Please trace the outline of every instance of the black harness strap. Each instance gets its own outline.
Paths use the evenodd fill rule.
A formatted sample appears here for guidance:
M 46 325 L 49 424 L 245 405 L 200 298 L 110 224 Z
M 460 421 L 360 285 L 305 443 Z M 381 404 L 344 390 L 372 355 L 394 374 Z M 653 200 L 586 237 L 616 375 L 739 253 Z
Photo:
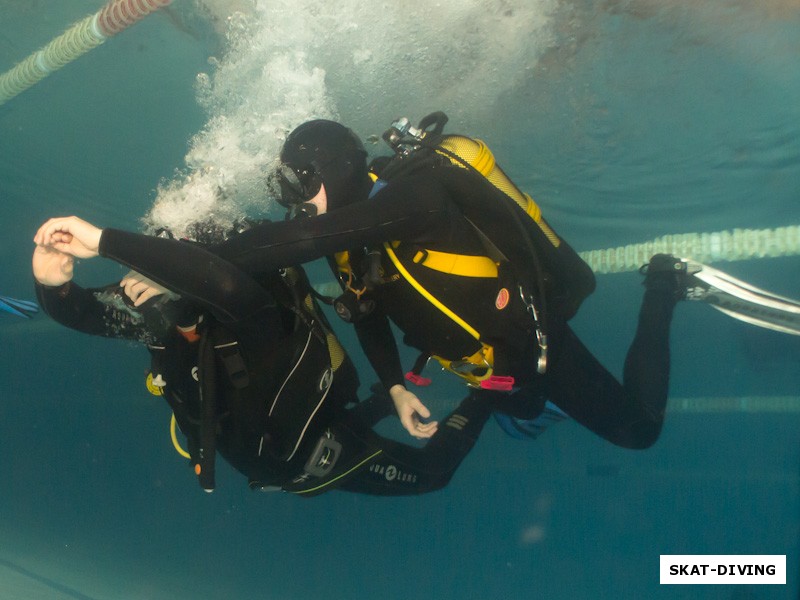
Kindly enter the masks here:
M 198 356 L 198 365 L 200 388 L 201 417 L 198 453 L 195 459 L 195 470 L 200 484 L 203 489 L 209 492 L 214 491 L 215 484 L 216 425 L 217 427 L 216 414 L 217 378 L 215 355 L 210 338 L 210 328 L 205 327 L 199 343 Z
M 249 375 L 244 360 L 240 351 L 240 347 L 238 341 L 228 332 L 225 329 L 217 328 L 214 333 L 214 351 L 221 360 L 229 378 L 234 387 L 240 390 L 245 388 L 250 382 Z

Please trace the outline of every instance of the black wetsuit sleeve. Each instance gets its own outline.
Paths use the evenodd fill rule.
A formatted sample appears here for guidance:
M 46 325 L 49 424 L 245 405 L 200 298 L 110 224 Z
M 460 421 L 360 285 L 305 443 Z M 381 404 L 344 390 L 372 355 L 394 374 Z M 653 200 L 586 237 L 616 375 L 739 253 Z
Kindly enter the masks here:
M 404 375 L 397 345 L 388 317 L 377 309 L 369 318 L 355 324 L 356 333 L 363 351 L 377 375 L 381 383 L 387 391 L 394 385 L 404 385 Z
M 288 221 L 263 223 L 211 249 L 217 255 L 232 262 L 249 273 L 258 273 L 314 260 L 348 249 L 395 240 L 421 242 L 436 238 L 451 217 L 452 205 L 446 201 L 447 193 L 436 178 L 426 177 L 414 182 L 398 181 L 386 187 L 372 199 L 361 201 L 316 217 Z
M 111 293 L 118 288 L 118 283 L 102 288 L 86 289 L 79 286 L 72 281 L 57 287 L 49 287 L 36 282 L 35 287 L 37 299 L 44 312 L 57 322 L 67 327 L 87 334 L 140 341 L 147 341 L 150 334 L 144 321 L 131 312 L 116 308 L 98 299 L 96 294 Z
M 274 306 L 274 301 L 268 292 L 254 279 L 230 263 L 197 244 L 159 238 L 113 229 L 104 229 L 101 237 L 99 251 L 101 255 L 131 268 L 207 310 L 221 322 L 231 322 L 242 321 L 264 309 Z
M 454 205 L 448 201 L 448 192 L 437 177 L 423 175 L 412 180 L 394 181 L 374 197 L 316 217 L 289 221 L 262 223 L 209 250 L 253 275 L 289 265 L 298 264 L 321 258 L 344 250 L 396 240 L 419 243 L 440 239 L 444 232 L 450 231 Z M 404 385 L 404 378 L 397 345 L 387 316 L 377 311 L 371 317 L 356 325 L 356 332 L 365 354 L 386 390 L 397 384 Z

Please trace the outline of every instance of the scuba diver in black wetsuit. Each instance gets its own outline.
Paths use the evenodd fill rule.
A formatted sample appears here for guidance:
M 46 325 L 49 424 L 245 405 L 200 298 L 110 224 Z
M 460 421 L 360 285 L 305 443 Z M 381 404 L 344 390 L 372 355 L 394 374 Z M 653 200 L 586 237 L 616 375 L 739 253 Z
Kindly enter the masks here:
M 548 400 L 575 420 L 612 443 L 629 448 L 648 448 L 660 435 L 667 398 L 669 374 L 669 330 L 674 306 L 685 294 L 685 263 L 666 255 L 655 255 L 648 268 L 637 331 L 625 362 L 623 384 L 619 383 L 580 342 L 567 323 L 596 285 L 592 271 L 569 246 L 553 232 L 530 197 L 519 191 L 494 164 L 494 159 L 482 143 L 463 136 L 444 136 L 442 130 L 446 116 L 435 112 L 414 129 L 401 120 L 383 136 L 398 153 L 384 162 L 377 181 L 368 172 L 365 149 L 356 135 L 341 124 L 325 120 L 310 121 L 293 130 L 283 146 L 278 176 L 282 202 L 289 210 L 286 222 L 263 223 L 214 248 L 214 252 L 255 275 L 291 261 L 300 263 L 327 256 L 344 290 L 335 303 L 338 313 L 354 323 L 362 347 L 393 401 L 405 428 L 418 439 L 433 436 L 437 423 L 423 421 L 431 414 L 414 393 L 407 391 L 390 320 L 402 330 L 405 343 L 423 352 L 407 379 L 420 381 L 419 368 L 431 356 L 467 381 L 474 397 L 495 410 L 521 419 L 535 419 Z
M 44 311 L 62 325 L 90 334 L 145 342 L 153 359 L 147 388 L 166 399 L 188 443 L 188 453 L 175 440 L 176 448 L 189 458 L 202 488 L 213 491 L 216 452 L 248 478 L 251 489 L 282 490 L 309 497 L 333 489 L 381 495 L 419 494 L 444 487 L 475 441 L 490 412 L 467 398 L 451 417 L 459 426 L 444 429 L 424 448 L 414 448 L 377 436 L 370 427 L 391 413 L 391 404 L 383 392 L 357 404 L 358 376 L 311 296 L 309 284 L 301 268 L 276 269 L 254 278 L 205 250 L 200 244 L 167 240 L 110 229 L 103 231 L 75 217 L 48 220 L 36 234 L 33 264 L 37 296 Z M 72 281 L 73 257 L 88 258 L 102 254 L 134 269 L 119 284 L 86 290 Z M 161 253 L 167 242 L 181 251 L 178 263 Z

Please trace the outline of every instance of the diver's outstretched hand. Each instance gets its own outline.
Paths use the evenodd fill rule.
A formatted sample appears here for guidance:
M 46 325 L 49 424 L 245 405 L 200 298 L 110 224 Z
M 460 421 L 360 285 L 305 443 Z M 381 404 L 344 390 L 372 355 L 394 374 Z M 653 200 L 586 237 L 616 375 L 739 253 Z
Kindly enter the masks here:
M 99 255 L 99 246 L 102 230 L 79 218 L 73 217 L 63 217 L 50 219 L 40 227 L 34 238 L 34 242 L 39 246 L 49 246 L 61 252 L 79 258 L 91 258 Z
M 430 417 L 430 412 L 417 396 L 401 385 L 395 385 L 390 388 L 389 392 L 395 406 L 398 415 L 404 428 L 414 437 L 419 439 L 430 438 L 435 434 L 438 428 L 438 422 L 434 421 L 425 423 L 419 420 L 421 416 L 424 420 Z
M 33 275 L 38 282 L 43 285 L 53 287 L 57 287 L 70 281 L 73 276 L 73 272 L 74 260 L 72 256 L 59 251 L 52 247 L 37 245 L 33 253 L 32 262 Z

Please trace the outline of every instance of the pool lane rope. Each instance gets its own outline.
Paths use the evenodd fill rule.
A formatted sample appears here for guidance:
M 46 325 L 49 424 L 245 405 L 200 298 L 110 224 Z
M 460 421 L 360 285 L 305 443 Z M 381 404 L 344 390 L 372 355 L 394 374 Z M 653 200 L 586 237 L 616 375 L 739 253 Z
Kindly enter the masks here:
M 763 258 L 800 255 L 800 225 L 769 229 L 753 230 L 738 229 L 708 233 L 693 233 L 666 235 L 646 242 L 613 248 L 581 252 L 580 256 L 589 264 L 595 273 L 618 273 L 638 270 L 643 265 L 647 263 L 654 254 L 662 253 L 689 258 L 702 263 L 712 263 L 722 261 L 734 261 Z
M 51 73 L 59 69 L 150 14 L 170 4 L 173 0 L 112 0 L 97 13 L 87 17 L 71 27 L 61 35 L 2 75 L 0 75 L 0 105 L 29 88 Z
M 671 413 L 716 413 L 720 414 L 741 413 L 767 413 L 790 414 L 800 414 L 800 396 L 766 396 L 748 397 L 704 397 L 670 398 L 667 411 Z

